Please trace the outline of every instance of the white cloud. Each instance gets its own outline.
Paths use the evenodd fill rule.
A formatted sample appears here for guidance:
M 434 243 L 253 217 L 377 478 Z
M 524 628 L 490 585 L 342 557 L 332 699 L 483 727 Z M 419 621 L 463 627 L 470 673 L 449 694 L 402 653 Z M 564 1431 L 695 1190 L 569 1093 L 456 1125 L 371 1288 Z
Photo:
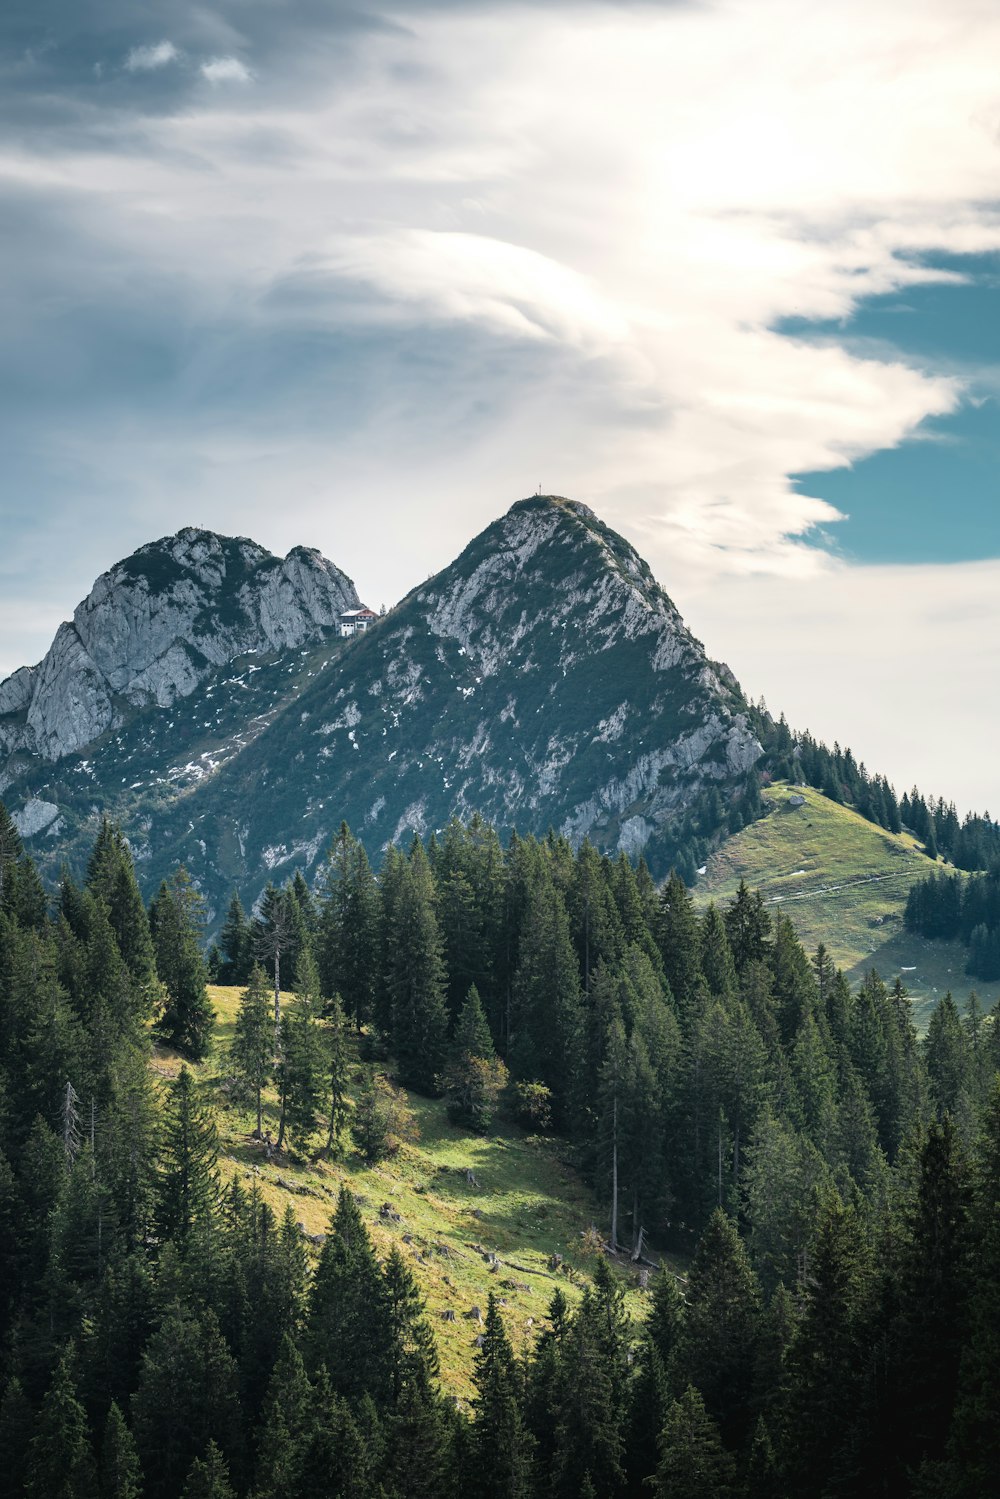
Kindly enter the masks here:
M 949 566 L 848 567 L 838 563 L 823 576 L 809 580 L 749 578 L 729 580 L 725 588 L 678 587 L 674 596 L 713 655 L 726 658 L 751 696 L 765 695 L 772 712 L 785 711 L 791 725 L 852 747 L 870 768 L 890 775 L 900 792 L 916 783 L 926 792 L 954 798 L 960 810 L 1000 811 L 996 764 L 995 685 L 1000 678 L 1000 561 Z
M 135 47 L 128 54 L 125 61 L 125 68 L 129 71 L 136 72 L 155 71 L 179 60 L 181 54 L 176 46 L 167 39 L 157 43 Z
M 809 527 L 836 524 L 833 508 L 794 485 L 794 473 L 835 468 L 905 441 L 966 397 L 963 374 L 828 339 L 821 345 L 774 331 L 782 318 L 847 320 L 863 298 L 949 277 L 920 263 L 926 253 L 1000 249 L 1000 8 L 980 0 L 848 0 L 804 12 L 800 0 L 715 0 L 709 5 L 411 9 L 406 26 L 357 35 L 329 69 L 310 73 L 307 88 L 266 68 L 266 88 L 202 90 L 186 112 L 145 121 L 124 153 L 6 154 L 0 178 L 33 179 L 48 193 L 84 194 L 112 263 L 178 292 L 189 330 L 169 415 L 135 417 L 128 442 L 115 421 L 92 441 L 99 458 L 142 495 L 153 532 L 176 523 L 177 454 L 185 462 L 185 494 L 204 523 L 257 532 L 271 546 L 316 542 L 387 600 L 459 550 L 473 530 L 537 484 L 585 499 L 638 544 L 714 646 L 780 707 L 783 662 L 793 717 L 846 739 L 870 658 L 898 651 L 926 666 L 906 681 L 960 710 L 939 625 L 913 597 L 962 598 L 963 572 L 849 569 L 802 540 Z M 249 82 L 237 37 L 221 34 L 200 73 L 215 84 Z M 280 335 L 294 333 L 316 365 L 300 388 L 273 358 Z M 959 792 L 942 720 L 919 730 L 943 769 L 920 780 Z M 975 639 L 1000 639 L 1000 590 L 983 592 Z M 271 399 L 240 405 L 245 373 L 274 367 Z M 832 727 L 822 724 L 798 688 L 815 679 L 827 690 Z M 956 620 L 947 638 L 970 659 L 969 624 Z M 781 647 L 786 627 L 797 651 L 824 664 L 816 674 Z M 876 702 L 857 709 L 873 725 L 883 717 Z M 997 695 L 969 693 L 981 714 Z M 357 379 L 337 383 L 338 357 Z
M 233 82 L 240 83 L 249 83 L 253 76 L 250 70 L 237 58 L 230 56 L 224 56 L 207 60 L 201 65 L 200 72 L 205 79 L 214 84 Z
M 927 417 L 953 410 L 964 389 L 956 377 L 772 332 L 780 317 L 846 319 L 863 297 L 939 278 L 913 258 L 930 249 L 963 252 L 1000 247 L 1000 216 L 990 204 L 998 178 L 1000 98 L 988 59 L 1000 50 L 1000 14 L 972 0 L 945 9 L 935 0 L 850 0 L 803 23 L 795 0 L 722 0 L 711 8 L 535 10 L 530 27 L 509 12 L 433 15 L 358 44 L 358 62 L 322 95 L 194 111 L 160 126 L 161 158 L 110 170 L 120 183 L 124 232 L 150 223 L 135 210 L 155 207 L 157 240 L 135 248 L 159 264 L 201 265 L 202 294 L 229 298 L 240 285 L 259 312 L 261 289 L 302 275 L 334 285 L 327 305 L 314 309 L 326 327 L 466 325 L 502 339 L 540 342 L 563 356 L 546 369 L 576 439 L 548 463 L 567 488 L 669 537 L 670 553 L 708 572 L 813 572 L 826 562 L 798 539 L 809 526 L 836 520 L 832 507 L 797 490 L 790 474 L 840 466 L 907 439 Z M 531 449 L 547 393 L 508 384 L 487 364 L 478 373 L 481 401 Z M 248 81 L 246 66 L 228 55 L 201 65 L 211 82 Z M 93 163 L 108 201 L 105 164 Z

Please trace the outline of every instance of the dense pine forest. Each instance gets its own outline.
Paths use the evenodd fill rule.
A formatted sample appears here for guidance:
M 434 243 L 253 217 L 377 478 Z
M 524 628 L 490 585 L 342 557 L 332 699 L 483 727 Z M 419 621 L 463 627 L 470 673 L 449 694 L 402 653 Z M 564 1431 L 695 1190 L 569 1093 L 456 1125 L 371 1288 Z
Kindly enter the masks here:
M 937 1499 L 993 1493 L 1000 1464 L 1000 1029 L 995 1016 L 945 997 L 918 1038 L 904 988 L 871 974 L 853 991 L 821 947 L 811 955 L 751 890 L 699 916 L 678 874 L 657 889 L 645 868 L 557 838 L 501 840 L 478 819 L 387 857 L 376 878 L 361 845 L 342 827 L 319 880 L 269 889 L 252 917 L 233 899 L 219 946 L 205 956 L 199 892 L 179 869 L 145 909 L 125 839 L 106 823 L 82 880 L 47 893 L 0 807 L 0 1365 L 0 1494 L 91 1499 L 367 1496 L 662 1496 L 673 1499 L 895 1495 Z M 572 1304 L 559 1290 L 528 1353 L 515 1356 L 500 1296 L 491 1296 L 475 1347 L 474 1400 L 466 1410 L 440 1394 L 434 1336 L 411 1268 L 395 1249 L 379 1260 L 355 1198 L 344 1188 L 321 1247 L 220 1170 L 214 1100 L 184 1067 L 169 1081 L 151 1065 L 153 1040 L 195 1061 L 214 1045 L 209 977 L 241 992 L 234 1038 L 225 1058 L 228 1089 L 264 1133 L 261 1091 L 274 1088 L 279 1113 L 268 1151 L 372 1157 L 389 1148 L 398 1086 L 443 1097 L 458 1127 L 481 1133 L 500 1115 L 568 1142 L 605 1206 L 593 1272 Z M 347 1099 L 351 1048 L 378 1060 L 385 1082 L 356 1103 Z M 644 1286 L 645 1317 L 626 1316 L 623 1289 L 631 1276 Z M 659 1264 L 665 1249 L 688 1267 L 681 1277 Z

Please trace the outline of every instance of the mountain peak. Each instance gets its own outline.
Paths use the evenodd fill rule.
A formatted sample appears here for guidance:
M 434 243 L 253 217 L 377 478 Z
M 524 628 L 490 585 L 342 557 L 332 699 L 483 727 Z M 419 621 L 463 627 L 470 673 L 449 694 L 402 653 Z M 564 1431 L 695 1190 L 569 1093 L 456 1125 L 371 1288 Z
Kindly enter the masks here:
M 113 727 L 130 710 L 151 702 L 162 707 L 190 694 L 217 665 L 248 652 L 272 651 L 315 641 L 335 629 L 341 612 L 360 605 L 352 581 L 314 549 L 295 548 L 282 560 L 249 538 L 227 536 L 191 526 L 143 546 L 101 575 L 69 621 L 61 626 L 48 653 L 37 667 L 23 668 L 0 686 L 0 753 L 29 753 L 51 762 L 84 747 Z
M 749 721 L 746 701 L 728 671 L 713 666 L 635 550 L 587 508 L 565 498 L 540 495 L 521 500 L 471 542 L 453 564 L 413 590 L 379 625 L 345 651 L 332 671 L 323 671 L 202 797 L 200 829 L 214 828 L 215 847 L 185 844 L 183 859 L 208 886 L 239 883 L 252 900 L 273 870 L 311 865 L 345 818 L 376 855 L 391 843 L 444 827 L 450 816 L 480 814 L 504 829 L 542 832 L 553 826 L 575 843 L 587 836 L 607 852 L 645 853 L 663 873 L 680 843 L 680 827 L 706 800 L 739 798 L 761 751 Z M 238 807 L 240 860 L 232 855 L 237 841 L 224 830 Z
M 598 519 L 595 513 L 583 503 L 561 495 L 538 493 L 515 502 L 508 511 L 508 515 L 534 510 L 541 512 L 548 511 L 562 511 L 592 520 Z

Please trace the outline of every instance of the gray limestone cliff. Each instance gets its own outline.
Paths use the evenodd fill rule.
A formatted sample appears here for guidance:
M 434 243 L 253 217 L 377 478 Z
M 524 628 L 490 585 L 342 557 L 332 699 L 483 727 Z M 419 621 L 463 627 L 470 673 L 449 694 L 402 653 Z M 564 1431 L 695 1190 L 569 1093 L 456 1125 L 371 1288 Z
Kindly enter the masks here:
M 297 547 L 282 560 L 248 539 L 226 537 L 187 527 L 175 535 L 149 544 L 102 575 L 69 621 L 61 625 L 45 658 L 38 666 L 20 669 L 0 685 L 0 754 L 22 752 L 52 763 L 84 748 L 123 720 L 130 709 L 154 704 L 162 708 L 190 695 L 214 669 L 237 656 L 314 643 L 335 626 L 340 612 L 360 605 L 353 582 L 315 550 Z

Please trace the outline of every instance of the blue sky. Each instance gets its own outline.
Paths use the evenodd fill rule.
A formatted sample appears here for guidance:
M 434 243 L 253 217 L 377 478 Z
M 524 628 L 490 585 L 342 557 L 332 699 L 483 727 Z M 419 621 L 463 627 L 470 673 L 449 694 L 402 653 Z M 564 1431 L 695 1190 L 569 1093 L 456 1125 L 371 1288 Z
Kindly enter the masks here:
M 959 283 L 916 287 L 865 301 L 845 323 L 806 323 L 790 318 L 779 325 L 790 334 L 811 339 L 847 341 L 859 349 L 902 356 L 916 364 L 959 373 L 967 390 L 957 410 L 946 417 L 929 419 L 910 440 L 839 470 L 795 476 L 802 488 L 832 503 L 847 518 L 815 535 L 813 544 L 832 548 L 861 563 L 958 563 L 1000 555 L 1000 258 L 996 254 L 930 258 L 926 263 L 961 279 Z
M 125 0 L 13 0 L 0 16 L 0 519 L 0 674 L 38 656 L 97 573 L 141 543 L 190 523 L 251 535 L 276 550 L 315 544 L 353 575 L 371 603 L 390 603 L 535 485 L 583 499 L 637 544 L 711 649 L 795 723 L 846 743 L 901 784 L 916 779 L 971 806 L 995 801 L 992 745 L 1000 725 L 1000 549 L 996 513 L 1000 212 L 1000 11 L 974 0 L 851 0 L 803 12 L 800 0 L 610 3 L 578 0 L 406 0 L 356 7 L 338 0 L 152 0 L 140 9 Z M 913 732 L 913 703 L 936 704 Z

